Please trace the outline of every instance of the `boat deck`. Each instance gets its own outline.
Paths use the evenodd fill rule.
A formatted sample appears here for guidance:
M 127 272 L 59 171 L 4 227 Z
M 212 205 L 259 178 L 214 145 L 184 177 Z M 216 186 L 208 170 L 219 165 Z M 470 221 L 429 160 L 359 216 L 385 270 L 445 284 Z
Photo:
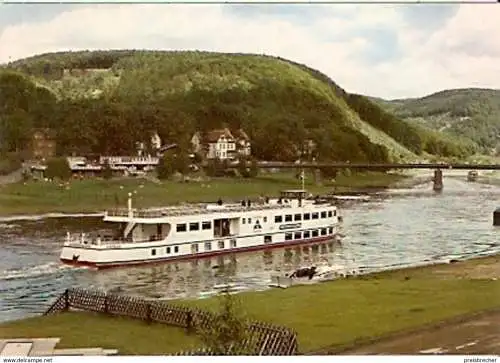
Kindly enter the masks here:
M 192 215 L 217 213 L 240 212 L 278 209 L 284 209 L 293 207 L 289 204 L 279 204 L 275 203 L 265 204 L 257 204 L 259 203 L 248 206 L 244 206 L 240 204 L 230 204 L 221 206 L 212 204 L 204 204 L 184 206 L 178 206 L 161 208 L 147 209 L 133 209 L 133 217 L 138 218 L 157 218 L 171 216 Z M 106 212 L 105 216 L 114 217 L 128 217 L 129 213 L 129 210 L 125 208 L 110 210 Z

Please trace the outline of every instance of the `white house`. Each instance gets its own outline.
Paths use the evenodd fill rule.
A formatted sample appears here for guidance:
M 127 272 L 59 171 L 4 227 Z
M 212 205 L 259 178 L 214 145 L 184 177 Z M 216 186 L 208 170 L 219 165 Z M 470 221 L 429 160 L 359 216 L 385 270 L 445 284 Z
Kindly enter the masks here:
M 242 129 L 238 130 L 233 133 L 227 128 L 223 128 L 210 131 L 203 135 L 198 132 L 193 135 L 191 141 L 193 152 L 198 153 L 203 153 L 207 159 L 233 160 L 238 158 L 241 155 L 249 156 L 251 153 L 251 146 L 249 137 Z
M 160 137 L 157 132 L 156 132 L 152 134 L 150 141 L 151 150 L 153 151 L 153 154 L 157 155 L 162 145 L 162 142 Z M 137 145 L 137 150 L 138 156 L 144 156 L 145 153 L 148 148 L 146 146 L 144 142 L 138 142 Z
M 206 158 L 210 159 L 231 160 L 235 158 L 236 148 L 236 141 L 234 137 L 228 129 L 224 128 L 225 129 L 213 130 L 207 133 L 203 140 L 206 144 L 208 148 Z
M 246 133 L 246 132 L 241 129 L 237 130 L 233 134 L 235 138 L 237 152 L 239 155 L 246 156 L 250 156 L 251 154 L 251 144 L 250 139 Z

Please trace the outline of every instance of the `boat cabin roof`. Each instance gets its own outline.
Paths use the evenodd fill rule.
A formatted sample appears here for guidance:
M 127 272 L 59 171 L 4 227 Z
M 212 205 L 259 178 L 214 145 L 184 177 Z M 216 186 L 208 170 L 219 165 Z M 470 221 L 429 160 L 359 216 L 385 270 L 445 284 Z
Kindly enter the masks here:
M 299 198 L 304 199 L 307 197 L 308 193 L 306 190 L 302 189 L 298 189 L 294 190 L 295 189 L 292 189 L 288 190 L 284 190 L 280 192 L 280 197 L 282 198 L 293 199 L 297 199 Z

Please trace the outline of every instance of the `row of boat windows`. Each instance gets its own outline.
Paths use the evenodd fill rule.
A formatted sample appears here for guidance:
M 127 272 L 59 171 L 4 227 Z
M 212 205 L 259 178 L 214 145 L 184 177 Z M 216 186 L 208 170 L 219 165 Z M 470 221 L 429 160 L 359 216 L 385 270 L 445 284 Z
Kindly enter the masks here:
M 333 234 L 333 227 L 328 227 L 330 228 L 325 228 L 310 230 L 303 231 L 291 232 L 285 234 L 285 240 L 294 240 L 311 238 L 321 236 L 329 235 Z
M 196 231 L 200 230 L 200 223 L 198 222 L 194 222 L 187 224 L 185 223 L 176 225 L 176 231 L 179 232 L 186 232 L 188 229 L 188 225 L 189 227 L 189 231 Z M 209 221 L 203 221 L 205 222 L 201 222 L 201 230 L 210 230 L 212 227 L 212 223 Z
M 275 223 L 290 222 L 294 221 L 309 220 L 322 219 L 327 218 L 331 218 L 336 215 L 336 210 L 332 211 L 331 209 L 330 211 L 326 211 L 300 214 L 302 213 L 294 214 L 295 215 L 288 214 L 284 216 L 280 215 L 275 216 Z
M 312 238 L 320 236 L 331 235 L 333 234 L 333 227 L 325 228 L 304 231 L 290 232 L 285 234 L 285 241 Z M 166 247 L 165 250 L 166 254 L 177 253 L 179 252 L 179 246 L 174 246 L 172 247 Z M 199 243 L 192 243 L 191 246 L 191 253 L 200 253 Z M 204 252 L 212 251 L 212 242 L 203 242 Z M 220 240 L 222 241 L 217 241 L 216 245 L 219 250 L 226 249 L 226 241 Z M 264 244 L 272 243 L 272 235 L 264 235 Z M 228 247 L 233 248 L 237 248 L 237 241 L 233 239 L 229 241 Z M 151 252 L 152 256 L 156 256 L 157 252 L 157 249 L 152 249 Z
M 179 246 L 175 246 L 171 247 L 167 247 L 165 248 L 165 252 L 166 254 L 177 253 L 179 252 Z M 199 243 L 195 243 L 191 244 L 191 253 L 198 253 L 199 251 Z M 205 252 L 213 250 L 212 249 L 212 242 L 206 242 L 203 244 L 204 250 Z M 217 244 L 218 249 L 222 249 L 226 248 L 226 244 L 225 241 L 218 241 Z M 237 246 L 237 242 L 235 239 L 231 239 L 228 245 L 232 248 L 236 248 Z M 159 249 L 153 249 L 152 248 L 151 253 L 152 257 L 157 255 L 157 250 Z
M 179 246 L 174 246 L 172 247 L 166 247 L 165 249 L 165 253 L 167 254 L 171 254 L 173 250 L 173 253 L 178 253 L 179 251 Z M 151 251 L 151 255 L 154 256 L 156 256 L 157 252 L 157 249 L 152 249 Z
M 336 215 L 336 210 L 325 211 L 309 213 L 288 214 L 283 216 L 279 215 L 275 216 L 275 223 L 289 222 L 296 221 L 322 219 L 327 218 L 331 218 Z M 210 230 L 212 227 L 212 223 L 209 221 L 200 222 L 202 223 L 197 222 L 177 224 L 176 227 L 176 231 L 179 232 L 195 231 L 204 230 Z M 252 218 L 242 218 L 242 224 L 246 223 L 251 224 L 252 222 Z M 267 217 L 263 217 L 263 222 L 266 223 L 267 221 Z
M 205 242 L 203 245 L 205 253 L 206 252 L 212 251 L 212 242 Z M 216 245 L 219 250 L 221 249 L 225 249 L 226 247 L 226 241 L 220 240 L 222 241 L 217 241 Z M 193 243 L 195 244 L 191 244 L 191 253 L 198 253 L 199 251 L 199 244 L 197 243 Z M 231 248 L 235 248 L 237 247 L 237 243 L 236 239 L 231 239 L 227 245 L 227 246 Z

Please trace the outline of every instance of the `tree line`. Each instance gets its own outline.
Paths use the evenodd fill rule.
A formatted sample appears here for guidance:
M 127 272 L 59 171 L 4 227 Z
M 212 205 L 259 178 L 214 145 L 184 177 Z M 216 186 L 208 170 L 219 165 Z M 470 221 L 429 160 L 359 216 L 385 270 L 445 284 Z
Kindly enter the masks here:
M 10 64 L 7 70 L 0 71 L 0 91 L 3 96 L 0 101 L 0 138 L 3 151 L 19 151 L 27 146 L 34 128 L 49 128 L 54 129 L 58 155 L 79 154 L 131 154 L 136 152 L 136 142 L 142 141 L 148 144 L 152 133 L 157 132 L 165 143 L 175 142 L 183 149 L 189 149 L 191 135 L 198 131 L 202 132 L 225 126 L 234 129 L 243 128 L 251 139 L 253 156 L 262 160 L 295 161 L 304 151 L 304 140 L 312 140 L 316 145 L 314 152 L 306 155 L 319 161 L 390 162 L 390 151 L 384 146 L 373 143 L 351 124 L 348 107 L 358 113 L 362 119 L 386 133 L 415 153 L 427 152 L 442 155 L 461 156 L 469 150 L 457 149 L 451 141 L 428 135 L 421 130 L 409 126 L 362 96 L 348 94 L 327 77 L 319 72 L 295 63 L 270 57 L 196 52 L 155 52 L 125 50 L 127 51 L 58 53 L 33 57 Z M 86 97 L 75 98 L 63 97 L 57 98 L 51 90 L 35 84 L 31 79 L 46 80 L 45 85 L 62 76 L 60 71 L 69 68 L 109 68 L 122 71 L 119 83 L 115 90 L 97 99 Z

